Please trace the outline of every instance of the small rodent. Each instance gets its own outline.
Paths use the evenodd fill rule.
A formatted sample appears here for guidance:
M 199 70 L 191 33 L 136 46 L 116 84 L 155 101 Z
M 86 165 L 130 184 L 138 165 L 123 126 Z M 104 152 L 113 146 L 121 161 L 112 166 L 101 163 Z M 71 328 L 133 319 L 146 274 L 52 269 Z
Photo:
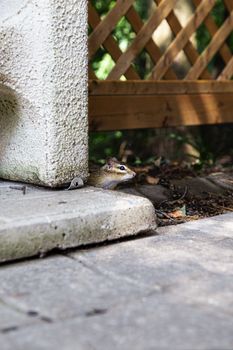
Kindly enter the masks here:
M 102 188 L 107 189 L 114 189 L 118 184 L 129 180 L 135 177 L 136 173 L 129 168 L 129 167 L 124 164 L 120 163 L 116 158 L 108 158 L 105 165 L 91 172 L 87 182 L 88 185 Z

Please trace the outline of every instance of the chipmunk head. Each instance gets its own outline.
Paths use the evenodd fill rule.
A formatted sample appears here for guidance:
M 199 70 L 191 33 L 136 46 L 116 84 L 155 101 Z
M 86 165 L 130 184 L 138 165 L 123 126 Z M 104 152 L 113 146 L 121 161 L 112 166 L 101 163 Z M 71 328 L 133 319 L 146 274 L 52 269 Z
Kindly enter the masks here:
M 102 168 L 106 175 L 106 182 L 108 182 L 108 186 L 104 188 L 112 188 L 116 187 L 117 184 L 127 181 L 135 177 L 136 173 L 129 168 L 129 167 L 124 164 L 120 163 L 116 158 L 108 158 L 105 165 Z

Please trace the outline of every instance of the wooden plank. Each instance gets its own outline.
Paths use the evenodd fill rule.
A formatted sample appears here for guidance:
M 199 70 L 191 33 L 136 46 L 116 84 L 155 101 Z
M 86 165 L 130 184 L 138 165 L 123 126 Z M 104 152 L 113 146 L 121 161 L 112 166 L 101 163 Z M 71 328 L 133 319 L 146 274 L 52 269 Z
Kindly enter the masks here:
M 206 80 L 208 81 L 181 81 L 136 81 L 100 81 L 97 80 L 93 81 L 89 81 L 89 96 L 97 96 L 105 95 L 107 100 L 108 96 L 114 95 L 112 96 L 120 95 L 118 96 L 139 95 L 165 95 L 192 94 L 202 93 L 209 94 L 213 93 L 218 94 L 233 93 L 233 81 L 227 81 L 219 82 Z
M 201 4 L 197 8 L 194 14 L 190 19 L 187 24 L 179 33 L 168 48 L 160 59 L 157 64 L 152 71 L 151 78 L 154 79 L 160 79 L 171 65 L 174 59 L 187 43 L 190 37 L 193 33 L 203 21 L 204 19 L 215 4 L 215 0 L 203 0 Z
M 156 10 L 151 16 L 149 20 L 147 21 L 139 32 L 134 40 L 128 49 L 124 53 L 120 58 L 115 66 L 112 70 L 109 76 L 109 79 L 118 80 L 121 76 L 127 70 L 131 63 L 140 52 L 144 48 L 146 44 L 150 39 L 154 31 L 161 22 L 169 13 L 171 11 L 177 0 L 163 0 Z M 209 0 L 212 1 L 214 0 Z
M 144 24 L 142 20 L 138 14 L 132 6 L 126 14 L 126 18 L 127 18 L 136 34 L 140 31 Z M 151 37 L 147 43 L 146 42 L 145 48 L 154 63 L 156 63 L 162 55 L 162 54 L 159 48 L 155 43 Z M 176 80 L 177 76 L 176 75 L 172 69 L 169 69 L 166 73 L 164 77 L 167 79 L 172 79 Z
M 103 43 L 107 38 L 115 27 L 118 22 L 121 18 L 128 10 L 131 7 L 135 0 L 118 0 L 113 8 L 106 16 L 90 35 L 89 38 L 89 61 L 92 58 L 98 49 Z
M 88 68 L 88 79 L 90 80 L 94 80 L 98 78 L 96 77 L 94 72 L 91 67 L 89 63 Z
M 230 13 L 233 9 L 233 5 L 232 0 L 223 0 L 223 2 Z
M 110 36 L 102 43 L 103 47 L 107 50 L 115 62 L 118 60 L 122 53 L 115 39 L 111 36 Z M 89 1 L 88 4 L 88 19 L 90 26 L 94 29 L 98 26 L 101 21 L 101 20 L 98 14 L 94 8 Z M 131 65 L 126 72 L 124 74 L 127 79 L 134 79 L 132 80 L 139 79 L 140 81 L 140 77 L 137 73 L 133 68 Z
M 213 19 L 211 16 L 212 15 L 208 15 L 204 21 L 204 23 L 206 27 L 211 35 L 212 37 L 217 32 L 218 28 Z M 230 60 L 232 55 L 230 50 L 226 43 L 224 43 L 220 48 L 219 52 L 224 62 L 226 63 Z M 232 0 L 229 1 L 225 0 L 226 5 L 229 11 L 231 12 L 233 8 Z M 192 0 L 197 7 L 201 2 L 203 0 Z
M 217 79 L 219 81 L 230 79 L 233 77 L 233 56 L 231 59 L 225 67 Z
M 89 120 L 90 130 L 111 130 L 130 129 L 145 128 L 166 127 L 184 125 L 196 125 L 211 124 L 228 123 L 233 122 L 232 105 L 233 93 L 221 94 L 167 95 L 141 96 L 142 95 L 132 96 L 108 96 L 107 100 L 105 96 L 90 96 L 89 101 Z
M 169 15 L 167 16 L 166 20 L 169 25 L 171 30 L 176 37 L 182 28 L 182 27 L 179 21 L 174 12 L 175 11 L 171 11 Z M 183 49 L 188 59 L 191 64 L 194 64 L 197 59 L 199 56 L 199 54 L 195 48 L 190 40 L 189 40 Z M 203 72 L 201 78 L 206 79 L 212 79 L 210 73 L 209 74 L 207 67 Z M 163 0 L 154 0 L 156 4 L 158 4 Z
M 125 129 L 148 128 L 187 125 L 215 124 L 222 123 L 233 122 L 233 116 L 231 110 L 233 94 L 228 94 L 222 95 L 216 94 L 205 94 L 201 95 L 197 94 L 192 96 L 184 95 L 144 96 L 109 96 L 106 104 L 106 98 L 101 96 L 91 96 L 89 103 L 90 126 L 91 130 L 110 130 Z
M 226 39 L 233 29 L 233 10 L 230 15 L 226 20 L 224 23 L 215 34 L 212 39 L 210 43 L 207 47 L 202 53 L 194 65 L 189 71 L 185 78 L 186 79 L 198 79 L 198 78 L 203 70 Z

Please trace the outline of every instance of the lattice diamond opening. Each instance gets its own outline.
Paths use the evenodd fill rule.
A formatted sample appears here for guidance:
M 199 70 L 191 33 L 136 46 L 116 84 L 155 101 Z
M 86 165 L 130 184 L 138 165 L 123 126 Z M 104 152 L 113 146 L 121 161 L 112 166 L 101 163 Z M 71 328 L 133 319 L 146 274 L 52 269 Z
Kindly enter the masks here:
M 233 78 L 233 60 L 232 56 L 233 36 L 233 0 L 192 0 L 188 1 L 180 0 L 148 0 L 148 10 L 146 14 L 141 15 L 138 0 L 118 0 L 104 17 L 102 19 L 89 1 L 89 24 L 92 29 L 89 39 L 89 60 L 92 61 L 99 49 L 106 50 L 111 57 L 110 64 L 111 68 L 102 78 L 109 80 L 120 80 L 123 76 L 128 80 L 156 80 L 167 79 L 172 80 L 181 79 L 185 80 L 212 79 L 224 80 Z M 156 32 L 164 20 L 172 35 L 164 52 L 163 45 L 155 40 Z M 117 35 L 118 27 L 125 21 L 127 31 L 127 43 L 123 44 Z M 139 71 L 137 67 L 137 62 L 142 62 L 147 61 L 145 65 L 145 72 Z M 179 60 L 182 56 L 186 58 L 187 66 L 180 75 L 179 71 L 185 63 L 181 59 L 179 68 Z M 205 36 L 204 44 L 200 47 L 198 37 Z M 93 66 L 90 70 L 90 78 L 95 76 Z M 186 10 L 186 20 L 182 18 Z M 188 12 L 184 6 L 188 7 Z

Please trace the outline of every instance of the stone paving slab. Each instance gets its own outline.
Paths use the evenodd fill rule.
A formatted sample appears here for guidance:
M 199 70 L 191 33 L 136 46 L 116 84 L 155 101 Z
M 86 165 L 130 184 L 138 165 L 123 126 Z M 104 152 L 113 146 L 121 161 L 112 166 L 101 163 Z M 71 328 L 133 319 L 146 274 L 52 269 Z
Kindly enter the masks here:
M 37 259 L 1 266 L 0 271 L 0 315 L 3 309 L 12 310 L 22 315 L 22 319 L 6 313 L 4 318 L 9 330 L 5 330 L 4 324 L 0 323 L 0 338 L 1 350 L 48 350 L 52 349 L 67 350 L 107 349 L 112 350 L 144 349 L 205 350 L 232 350 L 233 340 L 233 252 L 232 248 L 233 236 L 233 213 L 202 220 L 158 229 L 158 235 L 87 249 L 77 250 L 42 259 Z
M 20 190 L 21 186 L 20 184 L 9 182 L 0 182 L 0 262 L 12 260 L 32 256 L 38 254 L 42 254 L 55 248 L 63 249 L 93 243 L 101 242 L 127 236 L 134 235 L 140 232 L 155 229 L 156 227 L 156 221 L 155 212 L 152 203 L 147 199 L 114 191 L 109 191 L 89 187 L 72 191 L 60 190 L 47 190 L 36 187 L 26 186 L 26 191 Z
M 24 326 L 30 325 L 35 321 L 30 318 L 29 318 L 27 314 L 29 312 L 22 313 L 20 309 L 19 311 L 17 304 L 16 307 L 6 305 L 5 302 L 0 301 L 0 326 L 1 332 L 2 334 L 7 333 L 16 329 L 19 324 L 22 327 L 26 327 Z

